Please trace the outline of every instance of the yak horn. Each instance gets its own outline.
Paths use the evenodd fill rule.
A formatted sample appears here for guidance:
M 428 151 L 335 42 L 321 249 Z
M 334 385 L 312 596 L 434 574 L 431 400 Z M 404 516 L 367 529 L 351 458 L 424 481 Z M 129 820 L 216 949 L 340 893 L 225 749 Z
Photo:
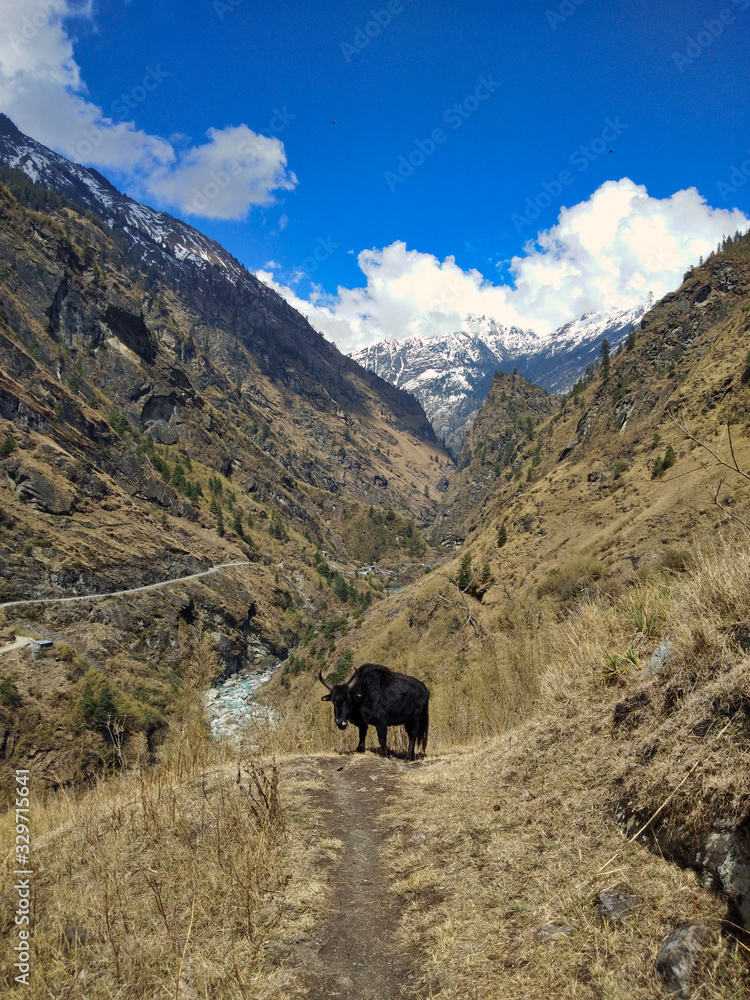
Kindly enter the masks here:
M 322 670 L 320 670 L 319 673 L 319 678 L 321 682 L 329 691 L 333 690 L 332 686 L 325 680 L 322 674 Z
M 347 687 L 353 684 L 357 678 L 359 673 L 359 668 L 355 668 L 352 676 L 346 683 Z

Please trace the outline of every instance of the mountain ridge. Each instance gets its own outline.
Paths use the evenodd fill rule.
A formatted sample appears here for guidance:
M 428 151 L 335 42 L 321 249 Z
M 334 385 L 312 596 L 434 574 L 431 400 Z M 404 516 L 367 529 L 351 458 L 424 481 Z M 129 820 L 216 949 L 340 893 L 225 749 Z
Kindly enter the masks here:
M 589 366 L 597 363 L 601 342 L 606 338 L 613 350 L 622 343 L 644 315 L 645 305 L 639 305 L 630 309 L 588 313 L 563 325 L 545 337 L 515 327 L 507 328 L 486 317 L 467 315 L 464 330 L 428 338 L 418 335 L 398 340 L 382 340 L 349 355 L 358 363 L 418 397 L 438 436 L 443 440 L 457 459 L 461 443 L 489 390 L 495 370 L 517 371 L 527 380 L 556 395 L 568 392 Z

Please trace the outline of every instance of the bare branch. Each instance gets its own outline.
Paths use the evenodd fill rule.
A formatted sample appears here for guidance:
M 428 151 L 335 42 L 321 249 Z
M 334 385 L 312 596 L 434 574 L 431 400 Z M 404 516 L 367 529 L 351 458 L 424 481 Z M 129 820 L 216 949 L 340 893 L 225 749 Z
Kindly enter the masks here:
M 432 597 L 436 604 L 456 608 L 463 612 L 467 616 L 461 626 L 470 624 L 479 639 L 482 643 L 486 634 L 479 622 L 471 612 L 465 592 L 461 590 L 454 581 L 453 585 L 461 596 L 461 601 L 453 601 L 438 593 L 433 594 Z

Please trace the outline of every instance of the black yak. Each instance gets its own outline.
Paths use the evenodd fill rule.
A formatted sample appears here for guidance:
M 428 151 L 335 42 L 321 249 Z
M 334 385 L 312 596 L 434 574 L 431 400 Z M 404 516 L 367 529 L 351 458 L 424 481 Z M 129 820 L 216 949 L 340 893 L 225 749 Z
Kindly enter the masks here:
M 345 684 L 328 685 L 320 671 L 320 680 L 329 692 L 320 700 L 333 702 L 335 723 L 342 731 L 350 721 L 359 728 L 359 743 L 355 751 L 364 752 L 368 726 L 373 725 L 377 732 L 383 757 L 388 757 L 387 738 L 387 726 L 403 725 L 410 740 L 406 760 L 414 760 L 416 744 L 425 752 L 427 743 L 429 719 L 428 708 L 429 690 L 418 678 L 394 672 L 385 666 L 367 663 L 358 668 Z

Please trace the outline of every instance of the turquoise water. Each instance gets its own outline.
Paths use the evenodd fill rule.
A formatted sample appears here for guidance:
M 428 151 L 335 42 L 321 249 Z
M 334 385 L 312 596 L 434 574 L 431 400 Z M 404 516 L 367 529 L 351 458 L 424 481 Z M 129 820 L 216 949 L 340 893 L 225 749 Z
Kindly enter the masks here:
M 245 668 L 209 690 L 205 696 L 206 713 L 213 738 L 238 737 L 249 722 L 258 725 L 274 725 L 276 713 L 256 701 L 257 693 L 261 686 L 267 682 L 281 664 L 277 663 L 270 666 Z

